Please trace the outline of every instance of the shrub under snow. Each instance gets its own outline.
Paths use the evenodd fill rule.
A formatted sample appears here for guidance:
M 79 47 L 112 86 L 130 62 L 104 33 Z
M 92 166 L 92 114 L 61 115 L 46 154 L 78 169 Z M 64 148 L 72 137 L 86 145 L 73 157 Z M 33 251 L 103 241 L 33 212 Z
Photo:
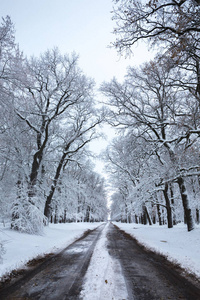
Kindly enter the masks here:
M 43 230 L 44 224 L 46 221 L 44 214 L 34 205 L 29 202 L 25 203 L 21 203 L 19 202 L 14 204 L 12 211 L 12 217 L 11 228 L 19 231 L 24 233 L 35 234 L 42 234 Z

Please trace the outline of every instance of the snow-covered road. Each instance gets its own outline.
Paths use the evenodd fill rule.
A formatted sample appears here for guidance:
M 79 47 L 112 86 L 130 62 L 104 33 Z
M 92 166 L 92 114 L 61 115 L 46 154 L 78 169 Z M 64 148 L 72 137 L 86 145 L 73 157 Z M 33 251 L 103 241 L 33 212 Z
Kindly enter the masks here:
M 169 264 L 165 276 L 164 273 L 166 260 L 159 259 L 159 256 L 148 253 L 142 253 L 142 248 L 137 245 L 134 240 L 109 223 L 100 226 L 103 230 L 90 231 L 86 240 L 82 238 L 71 246 L 66 246 L 76 239 L 87 229 L 93 229 L 102 224 L 77 224 L 63 224 L 51 225 L 47 228 L 44 236 L 32 236 L 24 234 L 20 234 L 11 230 L 3 229 L 0 233 L 10 241 L 5 244 L 7 250 L 3 258 L 3 262 L 0 266 L 2 275 L 7 265 L 11 269 L 18 261 L 23 263 L 31 256 L 36 256 L 34 252 L 40 253 L 49 252 L 66 253 L 61 257 L 60 264 L 53 272 L 53 265 L 46 269 L 47 278 L 47 282 L 42 281 L 46 275 L 42 277 L 41 284 L 42 287 L 50 283 L 50 289 L 47 294 L 52 296 L 54 291 L 57 298 L 53 297 L 47 299 L 59 299 L 108 300 L 123 300 L 160 299 L 161 297 L 173 299 L 175 293 L 182 299 L 198 299 L 200 298 L 190 294 L 193 288 L 189 288 L 190 284 L 185 280 L 181 285 L 181 280 L 177 279 L 176 269 L 171 273 L 173 266 Z M 122 229 L 137 237 L 145 246 L 150 247 L 162 254 L 163 253 L 169 258 L 176 257 L 176 262 L 187 262 L 186 267 L 188 271 L 196 263 L 196 273 L 198 272 L 199 248 L 199 228 L 189 234 L 184 227 L 177 226 L 170 230 L 164 227 L 139 225 L 133 224 L 118 224 Z M 34 293 L 39 291 L 40 296 L 34 295 L 34 300 L 39 299 L 46 299 L 42 295 L 39 278 L 34 277 L 32 281 L 36 285 L 30 289 Z M 65 289 L 64 281 L 69 282 L 71 274 L 75 283 L 70 286 L 71 293 L 74 294 L 73 298 L 68 297 L 68 293 Z M 76 264 L 69 272 L 61 269 L 64 264 L 62 259 L 66 259 L 65 268 L 68 269 L 70 265 Z M 62 299 L 57 293 L 61 288 L 64 294 Z M 177 286 L 180 284 L 177 291 L 173 285 L 175 281 Z M 81 265 L 77 266 L 77 260 L 81 261 Z M 154 261 L 156 259 L 154 265 L 148 264 Z M 192 246 L 192 252 L 187 248 Z M 157 270 L 155 264 L 161 268 Z M 186 240 L 189 246 L 185 247 Z M 83 265 L 83 260 L 88 262 Z M 58 283 L 61 278 L 62 284 Z M 189 291 L 189 296 L 185 296 Z M 196 290 L 197 291 L 200 295 L 200 290 Z M 168 280 L 168 277 L 173 279 Z
M 107 243 L 107 235 L 109 227 L 109 223 L 107 223 L 97 243 L 87 272 L 85 278 L 85 283 L 82 290 L 81 294 L 81 298 L 85 300 L 117 300 L 128 299 L 128 294 L 127 290 L 126 285 L 119 261 L 111 257 L 108 252 Z
M 105 224 L 99 226 L 94 230 L 88 231 L 80 238 L 57 254 L 49 257 L 41 262 L 35 262 L 33 268 L 29 270 L 24 270 L 22 278 L 4 287 L 0 291 L 0 299 L 8 300 L 19 299 L 50 300 L 59 300 L 78 299 L 82 287 L 83 279 L 89 264 L 92 253 L 99 238 L 99 236 L 105 226 Z
M 104 229 L 97 243 L 85 278 L 85 282 L 81 294 L 84 300 L 123 300 L 143 300 L 172 299 L 199 300 L 200 290 L 200 285 L 193 281 L 189 280 L 181 275 L 181 270 L 169 262 L 163 257 L 145 250 L 132 239 L 131 236 L 121 231 L 112 224 L 107 224 Z
M 49 261 L 43 265 L 36 267 L 35 271 L 30 275 L 25 273 L 24 279 L 19 281 L 19 284 L 6 288 L 2 291 L 0 291 L 0 297 L 10 300 L 14 298 L 39 299 L 54 299 L 79 299 L 79 292 L 80 294 L 80 299 L 89 300 L 110 300 L 114 299 L 117 300 L 128 299 L 128 295 L 124 278 L 121 269 L 120 263 L 109 255 L 107 247 L 107 236 L 110 224 L 107 223 L 92 231 L 84 237 L 77 240 L 54 257 L 50 257 Z

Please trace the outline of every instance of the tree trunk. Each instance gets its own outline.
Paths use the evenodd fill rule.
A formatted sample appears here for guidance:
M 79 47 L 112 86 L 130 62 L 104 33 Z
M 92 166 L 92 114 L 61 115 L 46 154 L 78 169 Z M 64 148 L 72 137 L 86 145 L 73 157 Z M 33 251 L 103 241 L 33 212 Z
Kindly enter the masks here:
M 66 223 L 67 222 L 66 213 L 67 215 L 67 210 L 65 208 L 64 213 L 63 222 Z
M 37 133 L 37 143 L 38 151 L 34 154 L 32 166 L 30 175 L 29 190 L 28 194 L 29 198 L 33 197 L 35 194 L 35 186 L 36 184 L 39 171 L 43 156 L 43 153 L 47 143 L 49 135 L 48 129 L 49 123 L 45 125 L 45 124 L 44 120 L 43 122 L 40 133 Z M 42 133 L 45 133 L 45 137 L 43 142 L 41 141 L 42 135 Z M 42 173 L 44 170 L 45 169 L 42 169 Z
M 54 213 L 54 224 L 58 224 L 58 212 L 57 205 L 56 205 Z
M 53 186 L 51 186 L 51 190 L 48 196 L 47 197 L 44 210 L 44 214 L 47 218 L 49 220 L 51 213 L 51 201 L 55 190 Z
M 135 213 L 135 223 L 138 224 L 139 222 L 138 221 L 138 217 Z
M 42 159 L 43 154 L 42 151 L 38 152 L 36 152 L 33 158 L 33 161 L 30 175 L 29 179 L 30 178 L 28 194 L 28 197 L 31 198 L 35 196 L 35 187 L 37 180 L 40 166 Z
M 184 180 L 182 177 L 179 177 L 177 182 L 178 182 L 180 192 L 182 200 L 186 220 L 188 231 L 190 231 L 194 229 L 194 224 L 191 210 L 189 206 L 189 201 L 188 197 Z
M 11 229 L 15 227 L 15 229 L 19 230 L 18 229 L 15 225 L 14 227 L 13 225 L 18 218 L 19 220 L 19 213 L 17 212 L 18 210 L 17 208 L 19 207 L 19 203 L 24 200 L 21 198 L 23 197 L 22 193 L 23 185 L 22 180 L 20 175 L 18 175 L 19 178 L 16 184 L 17 188 L 17 202 L 14 202 L 14 204 L 12 206 L 11 212 L 12 210 L 11 219 Z
M 57 184 L 61 171 L 62 167 L 64 163 L 65 158 L 67 154 L 68 153 L 64 152 L 61 158 L 57 168 L 56 173 L 54 178 L 53 183 L 51 186 L 51 189 L 48 196 L 47 197 L 44 210 L 44 214 L 47 218 L 49 221 L 51 210 L 51 204 L 54 193 L 57 186 Z
M 129 213 L 128 218 L 128 223 L 132 223 L 132 220 L 131 213 Z
M 57 214 L 55 212 L 54 217 L 54 224 L 57 224 L 58 223 Z
M 145 204 L 143 207 L 145 218 L 147 221 L 148 219 L 149 225 L 152 225 L 152 223 L 151 219 L 149 215 L 148 209 L 147 208 Z M 146 222 L 145 222 L 146 224 L 148 223 Z
M 161 205 L 157 204 L 157 211 L 159 223 L 160 227 L 162 224 L 161 214 L 160 207 L 160 206 Z
M 200 219 L 199 214 L 199 210 L 200 209 L 196 208 L 196 222 L 199 226 Z
M 90 222 L 90 208 L 91 207 L 87 206 L 85 217 L 85 222 Z
M 39 160 L 37 155 L 34 155 L 32 166 L 30 177 L 30 182 L 29 195 L 30 197 L 33 196 L 34 194 L 33 190 L 32 190 L 36 183 L 37 178 L 39 169 Z M 33 192 L 33 195 L 32 194 Z
M 171 200 L 171 204 L 174 205 L 174 194 L 172 184 L 170 184 L 170 192 Z
M 147 217 L 145 212 L 143 210 L 143 213 L 141 215 L 141 224 L 146 225 L 147 225 Z
M 128 210 L 127 203 L 125 203 L 125 210 L 126 218 L 125 222 L 128 223 L 129 223 L 129 214 Z
M 163 191 L 164 196 L 166 205 L 167 212 L 168 228 L 172 228 L 173 226 L 172 214 L 172 210 L 170 205 L 170 201 L 168 195 L 168 185 L 169 184 L 165 183 L 165 187 Z

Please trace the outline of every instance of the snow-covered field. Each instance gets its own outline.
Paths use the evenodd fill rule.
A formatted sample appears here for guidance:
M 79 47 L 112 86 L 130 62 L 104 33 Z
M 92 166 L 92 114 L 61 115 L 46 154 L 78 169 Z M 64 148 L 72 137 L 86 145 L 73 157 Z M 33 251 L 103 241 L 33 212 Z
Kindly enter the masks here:
M 70 244 L 75 240 L 81 236 L 85 231 L 89 229 L 93 229 L 100 225 L 100 223 L 69 223 L 65 224 L 49 224 L 49 226 L 44 228 L 44 233 L 42 236 L 19 233 L 8 228 L 2 227 L 0 229 L 0 241 L 4 240 L 4 245 L 6 253 L 3 255 L 2 260 L 0 264 L 0 277 L 6 273 L 10 272 L 14 269 L 23 267 L 23 265 L 31 259 L 39 255 L 53 252 L 54 253 L 60 250 Z
M 45 230 L 43 236 L 23 234 L 13 231 L 7 228 L 0 228 L 0 239 L 5 241 L 5 248 L 6 252 L 3 256 L 3 261 L 0 265 L 0 276 L 16 268 L 20 268 L 29 260 L 44 253 L 57 252 L 71 243 L 80 236 L 88 229 L 93 229 L 101 223 L 71 223 L 69 224 L 50 224 Z M 188 232 L 185 225 L 178 225 L 169 230 L 165 225 L 160 227 L 156 225 L 148 226 L 134 224 L 114 223 L 120 228 L 133 236 L 143 244 L 149 248 L 165 255 L 170 260 L 179 264 L 188 271 L 200 277 L 200 227 L 197 227 L 194 231 Z M 109 256 L 106 246 L 106 236 L 108 223 L 103 231 L 97 244 L 89 267 L 85 278 L 85 282 L 82 293 L 83 300 L 100 299 L 126 299 L 127 293 L 125 283 L 121 273 L 121 268 L 119 263 Z

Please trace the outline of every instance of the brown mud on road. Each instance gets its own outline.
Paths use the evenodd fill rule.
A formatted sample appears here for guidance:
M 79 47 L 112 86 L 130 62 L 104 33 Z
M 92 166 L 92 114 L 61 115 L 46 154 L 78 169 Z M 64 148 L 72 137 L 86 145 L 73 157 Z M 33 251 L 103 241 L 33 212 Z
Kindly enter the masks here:
M 0 289 L 0 300 L 26 300 L 30 299 L 39 300 L 70 300 L 77 299 L 81 290 L 83 278 L 87 269 L 94 249 L 97 241 L 105 225 L 105 223 L 97 228 L 84 234 L 84 236 L 79 239 L 58 254 L 46 259 L 36 267 L 29 271 L 20 279 L 12 283 L 12 279 L 10 284 Z
M 168 262 L 165 258 L 150 251 L 147 251 L 141 246 L 129 235 L 122 231 L 117 227 L 110 223 L 108 234 L 107 233 L 108 242 L 107 246 L 110 255 L 120 261 L 121 266 L 127 287 L 129 298 L 129 300 L 166 300 L 170 299 L 175 300 L 200 300 L 200 284 L 197 282 L 192 283 L 191 280 L 189 281 L 180 274 L 181 272 L 172 263 Z

